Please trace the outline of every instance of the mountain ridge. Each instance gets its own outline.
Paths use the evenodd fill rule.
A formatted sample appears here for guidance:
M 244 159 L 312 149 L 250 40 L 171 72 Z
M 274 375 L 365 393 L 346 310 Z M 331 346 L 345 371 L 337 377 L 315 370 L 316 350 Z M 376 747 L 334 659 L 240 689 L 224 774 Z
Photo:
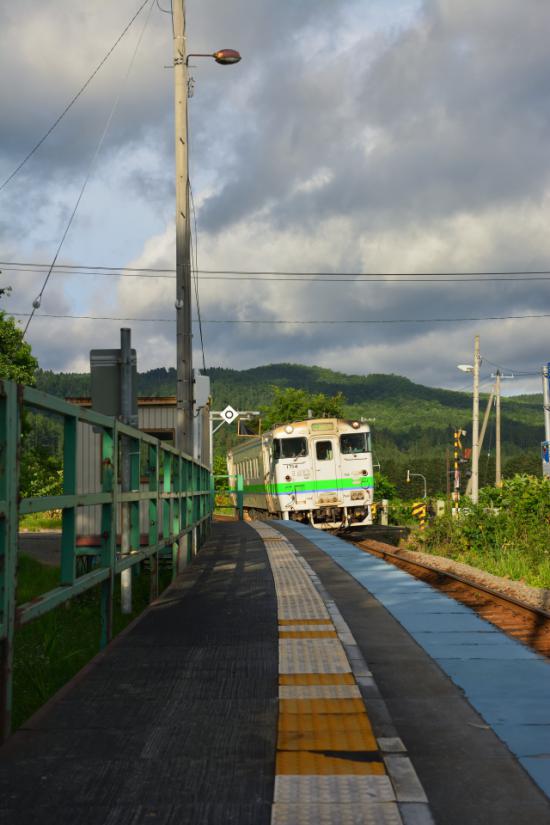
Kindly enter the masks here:
M 340 391 L 344 395 L 346 416 L 372 418 L 374 450 L 382 469 L 405 495 L 403 480 L 408 468 L 427 474 L 429 490 L 444 491 L 446 484 L 446 454 L 449 449 L 452 457 L 452 433 L 457 427 L 471 432 L 472 399 L 471 393 L 424 386 L 400 375 L 374 373 L 364 376 L 333 371 L 326 368 L 287 363 L 280 363 L 240 370 L 218 367 L 205 371 L 211 378 L 213 408 L 219 410 L 230 404 L 236 409 L 251 410 L 269 404 L 274 388 L 298 387 L 314 393 L 333 395 Z M 543 431 L 542 394 L 502 398 L 503 473 L 524 472 L 540 473 L 539 449 Z M 86 373 L 58 373 L 40 370 L 37 375 L 37 388 L 61 396 L 89 396 L 90 376 Z M 149 396 L 175 395 L 176 370 L 161 367 L 138 374 L 138 393 Z M 489 426 L 480 462 L 481 483 L 489 483 L 494 476 L 494 413 Z M 224 427 L 216 437 L 216 451 L 221 454 L 237 439 L 232 430 Z M 482 394 L 480 416 L 484 413 L 488 395 Z

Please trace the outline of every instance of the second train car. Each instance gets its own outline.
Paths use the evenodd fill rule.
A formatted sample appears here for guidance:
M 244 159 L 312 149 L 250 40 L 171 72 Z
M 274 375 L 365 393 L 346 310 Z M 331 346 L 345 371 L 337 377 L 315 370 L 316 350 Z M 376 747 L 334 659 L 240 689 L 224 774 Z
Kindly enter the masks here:
M 366 423 L 332 418 L 302 420 L 279 426 L 255 438 L 248 438 L 229 452 L 227 458 L 229 475 L 242 475 L 244 480 L 244 508 L 251 515 L 298 520 L 322 529 L 334 529 L 371 524 L 374 485 L 370 427 Z

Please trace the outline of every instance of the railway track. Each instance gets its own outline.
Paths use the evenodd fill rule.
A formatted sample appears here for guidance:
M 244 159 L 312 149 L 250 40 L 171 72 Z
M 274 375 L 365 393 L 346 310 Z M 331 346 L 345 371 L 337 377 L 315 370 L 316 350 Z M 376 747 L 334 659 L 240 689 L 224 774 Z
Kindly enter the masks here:
M 513 597 L 447 571 L 443 571 L 419 561 L 413 561 L 390 549 L 382 549 L 368 540 L 352 542 L 363 551 L 379 557 L 413 575 L 449 596 L 475 610 L 480 616 L 493 624 L 510 636 L 522 642 L 539 653 L 550 658 L 550 612 L 527 604 Z

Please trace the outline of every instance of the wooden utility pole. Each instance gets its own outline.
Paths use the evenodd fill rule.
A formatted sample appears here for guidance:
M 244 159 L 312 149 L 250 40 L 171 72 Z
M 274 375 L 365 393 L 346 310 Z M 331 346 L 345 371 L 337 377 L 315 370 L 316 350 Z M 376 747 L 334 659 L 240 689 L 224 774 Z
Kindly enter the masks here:
M 479 371 L 481 359 L 480 356 L 480 342 L 479 335 L 475 335 L 475 339 L 473 373 L 473 404 L 472 427 L 472 474 L 471 478 L 472 484 L 472 502 L 477 505 L 479 496 Z
M 550 440 L 550 362 L 542 366 L 543 398 L 544 420 L 545 432 L 545 441 L 547 444 Z M 543 476 L 548 478 L 550 475 L 550 463 L 543 458 L 542 464 Z
M 491 390 L 484 416 L 481 431 L 479 438 L 479 452 L 480 454 L 483 447 L 484 439 L 495 394 L 495 386 Z M 471 496 L 472 486 L 472 479 L 470 478 L 467 484 L 465 495 Z
M 191 280 L 188 151 L 188 75 L 186 41 L 185 0 L 173 0 L 174 50 L 175 135 L 176 189 L 176 318 L 177 330 L 176 447 L 193 456 L 193 382 L 192 359 L 192 303 Z
M 499 488 L 502 484 L 501 473 L 501 375 L 500 370 L 497 369 L 495 377 L 496 412 L 496 455 L 495 478 L 495 486 Z

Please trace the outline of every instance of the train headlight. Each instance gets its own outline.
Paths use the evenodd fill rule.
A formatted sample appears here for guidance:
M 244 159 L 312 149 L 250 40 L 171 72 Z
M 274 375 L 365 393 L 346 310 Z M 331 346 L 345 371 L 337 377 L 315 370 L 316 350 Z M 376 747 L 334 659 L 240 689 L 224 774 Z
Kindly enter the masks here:
M 285 428 L 285 432 L 289 434 L 293 432 L 293 428 L 291 425 L 287 425 Z
M 360 425 L 360 423 L 356 421 L 355 420 L 352 424 L 352 426 L 354 429 L 358 429 Z
M 285 477 L 285 481 L 290 482 L 292 479 L 293 478 L 289 475 L 286 475 Z

